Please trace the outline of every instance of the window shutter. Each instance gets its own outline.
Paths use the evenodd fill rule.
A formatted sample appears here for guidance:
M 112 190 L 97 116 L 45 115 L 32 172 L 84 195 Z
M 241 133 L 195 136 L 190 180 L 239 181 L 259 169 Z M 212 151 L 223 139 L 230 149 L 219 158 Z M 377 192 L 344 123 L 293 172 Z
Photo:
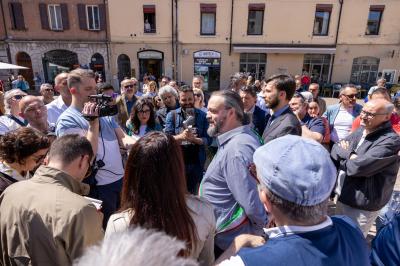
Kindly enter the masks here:
M 24 19 L 23 15 L 22 4 L 18 2 L 13 2 L 9 4 L 10 15 L 12 23 L 12 28 L 18 30 L 24 30 L 25 28 Z
M 18 2 L 14 3 L 14 10 L 16 18 L 16 28 L 20 30 L 24 30 L 25 28 L 25 26 L 23 12 L 22 4 Z
M 370 7 L 370 11 L 379 11 L 383 12 L 385 8 L 385 5 L 371 5 Z
M 68 10 L 68 5 L 65 3 L 61 3 L 63 4 L 60 4 L 61 13 L 62 21 L 63 30 L 68 30 L 70 27 L 69 23 Z
M 143 5 L 143 13 L 155 13 L 155 5 Z
M 49 19 L 48 20 L 47 4 L 43 3 L 39 3 L 40 18 L 42 29 L 49 30 L 50 30 Z
M 78 10 L 79 26 L 81 30 L 88 30 L 87 24 L 87 20 L 86 7 L 84 4 L 78 4 L 77 7 Z
M 201 12 L 217 13 L 216 12 L 216 6 L 217 8 L 216 4 L 200 4 L 200 8 Z
M 252 11 L 264 11 L 265 9 L 265 4 L 249 4 L 249 10 Z
M 331 4 L 317 4 L 316 7 L 316 11 L 319 12 L 332 12 L 333 5 Z
M 14 3 L 9 2 L 8 4 L 9 8 L 9 13 L 12 26 L 12 29 L 16 29 L 15 20 L 15 16 L 13 6 Z
M 106 13 L 105 6 L 104 4 L 100 4 L 99 7 L 100 26 L 100 30 L 106 30 Z

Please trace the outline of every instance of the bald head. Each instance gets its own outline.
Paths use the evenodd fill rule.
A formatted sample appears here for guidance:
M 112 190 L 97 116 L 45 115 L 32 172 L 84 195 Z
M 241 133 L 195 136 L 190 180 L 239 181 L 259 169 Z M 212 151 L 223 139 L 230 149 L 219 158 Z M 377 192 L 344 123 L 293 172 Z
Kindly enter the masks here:
M 25 113 L 26 110 L 31 104 L 36 103 L 43 103 L 41 99 L 40 98 L 36 96 L 35 96 L 30 95 L 26 96 L 19 101 L 19 107 L 21 111 L 21 113 Z
M 367 132 L 372 132 L 384 123 L 389 121 L 394 108 L 394 105 L 390 102 L 384 99 L 374 99 L 376 100 L 371 100 L 366 103 L 363 107 L 361 114 L 360 113 L 361 124 Z

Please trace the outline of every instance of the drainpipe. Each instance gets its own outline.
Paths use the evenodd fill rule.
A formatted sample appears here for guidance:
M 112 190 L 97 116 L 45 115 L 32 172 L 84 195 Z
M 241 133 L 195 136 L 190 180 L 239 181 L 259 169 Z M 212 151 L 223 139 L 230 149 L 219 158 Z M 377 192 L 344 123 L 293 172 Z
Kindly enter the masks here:
M 234 0 L 231 0 L 231 14 L 230 29 L 229 46 L 229 56 L 231 55 L 232 51 L 232 34 L 233 22 L 233 18 L 234 4 Z
M 176 14 L 175 22 L 175 71 L 176 79 L 180 78 L 178 76 L 177 68 L 178 70 L 178 49 L 179 43 L 178 26 L 178 0 L 175 0 L 175 16 Z
M 109 16 L 108 9 L 108 4 L 107 0 L 103 0 L 104 5 L 105 9 L 106 16 L 105 17 L 105 22 L 106 26 L 105 27 L 106 38 L 106 42 L 107 60 L 108 70 L 111 75 L 110 74 L 110 78 L 109 82 L 111 83 L 112 78 L 110 62 L 110 53 L 109 48 L 110 50 L 109 43 L 110 39 L 109 35 L 109 31 L 108 26 L 109 28 L 108 17 Z
M 175 57 L 175 53 L 174 30 L 174 0 L 171 0 L 171 16 L 172 20 L 171 27 L 171 35 L 172 39 L 171 40 L 172 58 L 173 71 L 172 75 L 173 75 L 172 77 L 175 81 L 176 77 L 176 73 L 175 69 L 176 69 Z
M 338 39 L 339 32 L 341 19 L 342 11 L 343 4 L 344 0 L 339 0 L 340 7 L 338 21 L 336 32 L 335 43 L 335 48 L 337 47 Z M 329 79 L 329 83 L 331 83 L 332 76 L 333 72 L 333 67 L 335 60 L 335 54 L 333 54 L 332 57 L 332 61 L 330 74 Z

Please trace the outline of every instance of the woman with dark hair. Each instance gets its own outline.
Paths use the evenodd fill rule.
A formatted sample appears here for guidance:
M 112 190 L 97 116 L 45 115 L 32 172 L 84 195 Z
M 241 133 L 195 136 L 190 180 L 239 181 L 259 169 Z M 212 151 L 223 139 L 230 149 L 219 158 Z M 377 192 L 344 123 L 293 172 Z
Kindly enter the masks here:
M 156 121 L 156 119 L 153 105 L 149 99 L 142 98 L 137 101 L 132 109 L 130 118 L 127 122 L 128 135 L 133 136 L 142 137 L 147 133 L 153 131 L 161 131 L 161 127 Z
M 123 187 L 121 197 L 121 212 L 111 216 L 106 229 L 106 237 L 115 232 L 125 230 L 130 227 L 139 226 L 152 229 L 161 230 L 168 234 L 186 242 L 186 249 L 182 251 L 180 255 L 197 259 L 203 265 L 211 265 L 214 260 L 214 242 L 215 220 L 212 206 L 200 198 L 189 194 L 186 188 L 186 182 L 183 159 L 180 146 L 171 135 L 167 135 L 161 132 L 151 132 L 137 141 L 131 149 L 125 171 Z
M 33 171 L 44 159 L 50 146 L 50 141 L 47 136 L 46 136 L 37 130 L 29 127 L 23 127 L 9 132 L 0 138 L 0 194 L 10 185 L 16 182 L 29 178 L 29 171 Z

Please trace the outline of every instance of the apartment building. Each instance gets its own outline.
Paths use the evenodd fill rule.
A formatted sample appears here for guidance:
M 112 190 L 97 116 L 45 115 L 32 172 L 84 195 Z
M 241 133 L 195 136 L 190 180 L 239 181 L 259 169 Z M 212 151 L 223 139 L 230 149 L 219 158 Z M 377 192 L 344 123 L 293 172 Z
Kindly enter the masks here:
M 20 65 L 28 67 L 28 70 L 19 71 L 32 86 L 34 75 L 39 75 L 43 81 L 52 82 L 57 74 L 81 66 L 90 68 L 109 77 L 108 68 L 109 55 L 107 47 L 107 31 L 106 1 L 96 0 L 79 1 L 75 0 L 62 1 L 58 0 L 32 1 L 28 0 L 2 0 L 3 18 L 6 33 L 5 40 L 8 46 L 11 62 Z
M 310 74 L 313 82 L 326 83 L 340 82 L 373 83 L 380 76 L 386 77 L 390 82 L 398 82 L 400 67 L 400 18 L 397 14 L 400 9 L 400 1 L 392 0 L 383 1 L 371 0 L 318 0 L 204 0 L 200 1 L 188 0 L 172 0 L 168 1 L 144 0 L 133 1 L 131 0 L 109 1 L 111 52 L 111 72 L 120 80 L 127 75 L 141 79 L 145 73 L 151 73 L 156 76 L 167 75 L 189 83 L 193 74 L 200 74 L 205 77 L 207 89 L 212 90 L 226 87 L 231 74 L 239 71 L 248 72 L 257 78 L 278 73 L 300 74 L 304 71 Z

